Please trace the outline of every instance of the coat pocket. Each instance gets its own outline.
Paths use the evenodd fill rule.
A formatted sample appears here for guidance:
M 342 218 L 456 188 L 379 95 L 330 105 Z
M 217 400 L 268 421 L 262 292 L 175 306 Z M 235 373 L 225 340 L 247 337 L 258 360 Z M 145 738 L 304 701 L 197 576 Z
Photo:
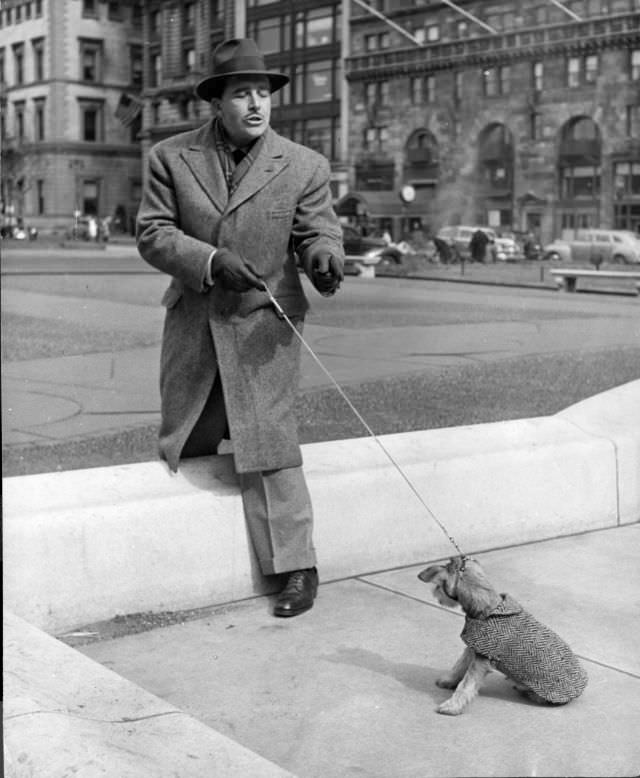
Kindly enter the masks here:
M 183 288 L 175 286 L 172 283 L 165 291 L 160 303 L 168 309 L 173 309 L 183 295 Z

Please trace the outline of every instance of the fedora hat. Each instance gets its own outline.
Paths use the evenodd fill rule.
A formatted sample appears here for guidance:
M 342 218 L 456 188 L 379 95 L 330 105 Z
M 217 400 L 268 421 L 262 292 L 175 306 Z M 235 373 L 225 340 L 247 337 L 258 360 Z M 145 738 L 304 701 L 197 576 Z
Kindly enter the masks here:
M 248 76 L 265 76 L 269 79 L 271 92 L 277 91 L 289 82 L 289 77 L 284 74 L 267 70 L 263 56 L 254 40 L 245 38 L 227 40 L 218 45 L 213 53 L 212 59 L 213 65 L 212 74 L 195 85 L 195 94 L 202 99 L 208 101 L 215 97 L 219 97 L 224 87 L 224 81 L 231 76 L 243 75 Z

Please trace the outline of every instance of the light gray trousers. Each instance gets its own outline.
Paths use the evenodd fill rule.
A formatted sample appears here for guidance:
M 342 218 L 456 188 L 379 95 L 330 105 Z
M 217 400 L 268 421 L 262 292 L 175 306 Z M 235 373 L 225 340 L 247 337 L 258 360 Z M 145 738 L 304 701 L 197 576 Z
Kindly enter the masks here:
M 263 574 L 270 575 L 316 566 L 316 557 L 312 539 L 313 519 L 311 500 L 302 467 L 238 474 L 245 516 L 251 540 Z M 182 458 L 211 455 L 217 453 L 217 449 L 227 430 L 226 413 L 220 411 L 225 408 L 220 380 L 218 376 L 204 409 L 182 450 Z

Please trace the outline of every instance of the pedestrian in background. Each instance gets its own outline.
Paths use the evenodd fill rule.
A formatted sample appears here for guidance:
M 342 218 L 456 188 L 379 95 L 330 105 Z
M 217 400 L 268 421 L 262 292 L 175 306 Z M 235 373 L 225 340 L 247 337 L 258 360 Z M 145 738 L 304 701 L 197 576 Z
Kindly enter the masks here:
M 230 436 L 250 536 L 264 575 L 282 575 L 284 586 L 276 602 L 275 616 L 294 616 L 312 607 L 319 581 L 312 535 L 312 507 L 303 472 L 294 408 L 299 376 L 300 342 L 287 323 L 277 315 L 267 293 L 267 287 L 300 331 L 308 307 L 295 256 L 317 290 L 326 297 L 335 293 L 343 277 L 342 229 L 332 206 L 329 162 L 316 152 L 283 138 L 270 127 L 271 93 L 288 84 L 288 75 L 267 71 L 262 54 L 252 39 L 234 39 L 221 43 L 213 53 L 213 73 L 196 86 L 197 95 L 211 104 L 215 117 L 200 128 L 168 138 L 150 149 L 147 183 L 137 218 L 137 245 L 144 260 L 173 277 L 163 301 L 167 309 L 161 357 L 161 407 L 160 452 L 174 472 L 182 458 L 215 454 L 222 438 Z

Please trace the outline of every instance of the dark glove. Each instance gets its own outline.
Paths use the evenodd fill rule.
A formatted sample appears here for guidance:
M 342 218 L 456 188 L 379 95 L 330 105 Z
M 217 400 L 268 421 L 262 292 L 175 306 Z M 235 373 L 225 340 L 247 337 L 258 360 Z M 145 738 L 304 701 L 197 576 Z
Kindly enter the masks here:
M 322 295 L 327 296 L 333 295 L 339 287 L 344 277 L 343 270 L 342 261 L 338 258 L 330 254 L 320 254 L 312 260 L 312 274 L 311 279 L 314 286 Z
M 259 273 L 254 268 L 237 254 L 225 248 L 218 248 L 213 256 L 212 267 L 212 278 L 224 288 L 238 292 L 245 292 L 252 288 L 264 289 L 264 284 Z

